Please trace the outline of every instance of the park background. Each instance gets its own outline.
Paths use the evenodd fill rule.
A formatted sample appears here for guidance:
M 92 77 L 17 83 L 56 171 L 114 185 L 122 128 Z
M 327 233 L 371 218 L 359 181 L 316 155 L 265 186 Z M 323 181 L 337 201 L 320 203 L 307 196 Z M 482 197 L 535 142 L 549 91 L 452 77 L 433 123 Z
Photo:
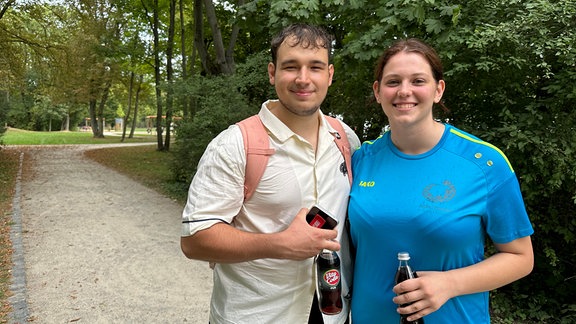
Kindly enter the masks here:
M 437 117 L 474 134 L 502 149 L 515 168 L 534 229 L 535 269 L 531 275 L 491 294 L 491 307 L 495 323 L 576 323 L 576 108 L 576 1 L 534 0 L 399 0 L 377 1 L 351 0 L 221 1 L 199 0 L 104 0 L 46 1 L 0 0 L 0 135 L 8 128 L 33 131 L 89 131 L 95 139 L 115 131 L 119 141 L 134 137 L 137 129 L 144 128 L 155 137 L 157 151 L 171 156 L 169 168 L 175 185 L 185 191 L 204 148 L 215 135 L 230 124 L 257 112 L 262 102 L 275 96 L 266 74 L 271 36 L 288 23 L 301 21 L 322 25 L 335 36 L 334 51 L 335 77 L 322 111 L 340 117 L 364 139 L 372 139 L 379 135 L 387 124 L 384 114 L 372 98 L 373 71 L 377 57 L 397 38 L 418 37 L 436 48 L 443 60 L 447 87 L 443 100 L 450 113 L 439 111 Z

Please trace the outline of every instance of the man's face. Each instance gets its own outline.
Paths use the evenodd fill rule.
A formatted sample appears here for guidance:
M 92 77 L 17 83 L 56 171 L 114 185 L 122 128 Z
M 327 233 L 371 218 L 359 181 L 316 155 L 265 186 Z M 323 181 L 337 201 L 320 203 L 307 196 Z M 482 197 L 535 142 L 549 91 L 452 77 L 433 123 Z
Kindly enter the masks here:
M 331 84 L 334 70 L 333 65 L 329 64 L 329 57 L 327 49 L 321 47 L 317 48 L 304 48 L 300 46 L 290 46 L 295 41 L 291 38 L 287 38 L 280 46 L 277 53 L 277 64 L 269 63 L 268 68 L 270 83 L 275 86 L 276 91 L 281 104 L 289 111 L 294 114 L 300 116 L 307 116 L 316 113 L 326 96 L 328 88 Z

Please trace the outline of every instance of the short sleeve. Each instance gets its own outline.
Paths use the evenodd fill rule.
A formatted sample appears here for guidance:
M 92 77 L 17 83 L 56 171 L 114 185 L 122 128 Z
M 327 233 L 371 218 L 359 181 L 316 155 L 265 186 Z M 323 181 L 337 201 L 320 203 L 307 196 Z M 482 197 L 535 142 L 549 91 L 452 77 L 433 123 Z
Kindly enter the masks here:
M 518 181 L 513 172 L 501 185 L 495 188 L 488 194 L 487 205 L 487 214 L 485 219 L 486 229 L 487 233 L 495 243 L 507 243 L 519 238 L 532 235 L 534 231 L 526 211 Z
M 189 236 L 199 231 L 210 227 L 219 222 L 231 223 L 241 208 L 244 200 L 244 190 L 245 156 L 241 131 L 238 126 L 232 125 L 216 137 L 210 142 L 198 164 L 197 170 L 189 188 L 187 202 L 182 215 L 182 236 Z

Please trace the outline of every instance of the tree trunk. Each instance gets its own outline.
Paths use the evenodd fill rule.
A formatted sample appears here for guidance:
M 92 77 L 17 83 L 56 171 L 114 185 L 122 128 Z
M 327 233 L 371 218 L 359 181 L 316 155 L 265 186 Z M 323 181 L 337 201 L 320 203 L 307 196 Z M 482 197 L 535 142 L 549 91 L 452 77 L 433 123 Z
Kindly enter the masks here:
M 143 75 L 140 75 L 137 87 L 135 100 L 134 109 L 134 115 L 132 120 L 132 124 L 131 131 L 129 137 L 129 138 L 133 138 L 134 136 L 138 116 L 139 100 L 139 96 L 141 91 L 141 87 L 143 80 Z
M 128 105 L 127 113 L 125 114 L 125 118 L 123 118 L 123 128 L 122 133 L 121 142 L 124 142 L 126 133 L 127 126 L 131 112 L 132 102 L 132 96 L 134 81 L 134 75 L 135 75 L 133 71 L 130 72 L 129 90 L 128 97 L 128 101 L 127 105 Z
M 154 64 L 155 86 L 156 94 L 157 116 L 156 120 L 157 142 L 157 150 L 163 151 L 162 124 L 163 110 L 162 104 L 161 89 L 161 75 L 160 68 L 159 35 L 159 11 L 158 0 L 154 0 L 153 17 L 153 24 L 154 46 Z
M 226 61 L 228 66 L 230 67 L 231 73 L 234 73 L 235 69 L 234 50 L 240 29 L 238 24 L 236 23 L 232 26 L 232 31 L 229 44 L 227 49 L 226 52 Z M 237 6 L 239 7 L 243 5 L 244 5 L 245 1 L 243 0 L 238 0 Z
M 194 12 L 193 10 L 194 18 L 194 32 L 195 30 L 194 42 L 203 70 L 208 74 L 212 74 L 209 58 L 204 40 L 203 20 L 202 9 L 202 0 L 194 0 Z
M 99 132 L 97 136 L 94 136 L 100 138 L 104 138 L 105 121 L 104 118 L 104 108 L 106 104 L 109 95 L 109 91 L 111 87 L 112 83 L 110 79 L 111 78 L 107 78 L 103 91 L 100 103 L 99 103 L 97 111 L 97 115 L 99 127 Z
M 65 123 L 65 128 L 64 126 L 65 131 L 69 131 L 70 129 L 70 114 L 68 113 L 66 114 Z
M 186 44 L 186 33 L 184 19 L 184 11 L 183 0 L 179 0 L 179 7 L 180 29 L 180 36 L 181 40 L 180 47 L 181 60 L 182 80 L 187 81 L 188 79 L 187 69 L 188 69 L 187 65 Z M 188 96 L 184 94 L 181 101 L 182 106 L 183 116 L 186 119 L 188 116 L 189 111 L 188 104 L 189 103 Z
M 94 98 L 89 100 L 89 112 L 91 124 L 92 134 L 93 132 L 93 137 L 98 137 L 99 131 L 97 120 L 96 110 L 97 104 L 97 100 Z
M 224 48 L 223 41 L 217 19 L 214 6 L 212 0 L 205 0 L 206 14 L 209 23 L 211 28 L 212 34 L 214 41 L 214 46 L 216 54 L 216 62 L 219 69 L 220 74 L 231 74 L 233 69 L 228 65 L 226 58 L 226 53 Z
M 163 150 L 165 151 L 169 151 L 170 147 L 172 123 L 173 105 L 174 98 L 173 93 L 173 65 L 172 63 L 174 46 L 175 24 L 175 20 L 176 0 L 170 0 L 170 13 L 168 31 L 167 49 L 166 50 L 167 64 L 166 68 L 168 88 L 167 87 L 166 110 L 166 119 L 165 126 L 166 124 L 165 132 L 166 132 Z

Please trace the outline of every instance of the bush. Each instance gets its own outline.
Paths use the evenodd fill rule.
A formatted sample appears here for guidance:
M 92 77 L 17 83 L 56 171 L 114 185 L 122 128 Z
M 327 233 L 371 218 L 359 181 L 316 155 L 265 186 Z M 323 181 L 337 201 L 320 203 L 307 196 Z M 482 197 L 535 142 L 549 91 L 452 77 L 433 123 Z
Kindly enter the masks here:
M 235 74 L 230 76 L 204 77 L 196 77 L 186 84 L 186 94 L 194 98 L 196 110 L 195 115 L 181 122 L 176 133 L 175 157 L 172 169 L 176 180 L 188 184 L 195 173 L 197 165 L 208 143 L 218 134 L 230 125 L 258 112 L 262 103 L 270 97 L 274 90 L 269 83 L 266 72 L 268 60 L 266 52 L 251 57 L 246 63 L 239 65 Z
M 576 251 L 574 247 L 576 239 L 576 161 L 573 154 L 576 150 L 576 133 L 571 115 L 561 111 L 553 112 L 550 107 L 545 109 L 534 103 L 525 108 L 524 112 L 513 113 L 506 109 L 499 115 L 500 125 L 485 133 L 483 138 L 503 149 L 515 168 L 522 190 L 527 210 L 532 222 L 535 232 L 532 238 L 534 247 L 535 263 L 534 271 L 526 278 L 498 290 L 493 295 L 492 306 L 494 311 L 501 318 L 509 320 L 501 323 L 525 323 L 525 319 L 544 323 L 576 323 L 576 305 L 574 298 L 576 291 L 576 277 L 575 268 Z

